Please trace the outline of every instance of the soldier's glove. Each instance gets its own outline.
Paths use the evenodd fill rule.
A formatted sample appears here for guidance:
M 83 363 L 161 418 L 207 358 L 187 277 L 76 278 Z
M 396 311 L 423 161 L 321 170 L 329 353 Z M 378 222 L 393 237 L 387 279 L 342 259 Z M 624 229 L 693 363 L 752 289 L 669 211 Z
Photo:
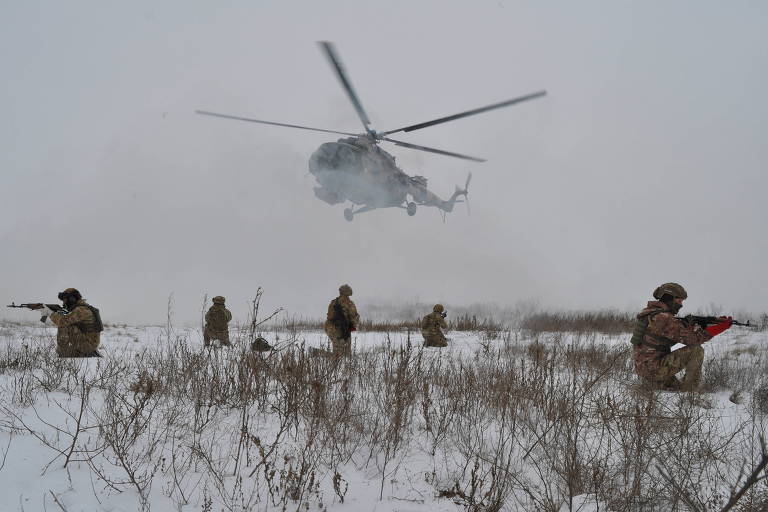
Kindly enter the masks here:
M 41 317 L 41 322 L 45 322 L 46 320 L 54 311 L 45 305 L 42 306 L 42 307 L 36 310 L 36 311 L 40 313 Z
M 733 321 L 732 317 L 722 317 L 724 320 L 720 323 L 709 326 L 705 329 L 707 333 L 714 337 L 715 336 L 723 332 L 728 329 L 732 326 Z

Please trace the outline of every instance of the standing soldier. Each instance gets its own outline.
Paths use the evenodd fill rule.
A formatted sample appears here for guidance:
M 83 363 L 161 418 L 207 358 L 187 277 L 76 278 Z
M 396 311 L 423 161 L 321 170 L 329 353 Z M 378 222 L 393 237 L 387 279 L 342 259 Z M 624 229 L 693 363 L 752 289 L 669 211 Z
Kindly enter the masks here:
M 97 350 L 100 343 L 100 332 L 104 330 L 98 309 L 86 303 L 77 289 L 73 288 L 67 288 L 57 296 L 61 300 L 65 310 L 53 311 L 44 305 L 38 310 L 43 318 L 48 317 L 57 327 L 57 356 L 62 357 L 101 357 Z
M 702 344 L 731 327 L 733 320 L 729 317 L 721 317 L 722 322 L 703 328 L 699 324 L 690 325 L 675 316 L 681 308 L 687 296 L 685 289 L 677 283 L 664 283 L 654 291 L 653 296 L 656 300 L 648 302 L 646 307 L 637 317 L 637 323 L 631 341 L 634 346 L 634 357 L 636 373 L 654 385 L 667 390 L 696 391 L 699 386 L 704 356 Z M 687 346 L 674 351 L 670 350 L 677 342 Z M 685 376 L 679 382 L 675 375 L 685 369 Z
M 213 304 L 206 313 L 204 330 L 203 334 L 204 346 L 208 348 L 213 340 L 219 340 L 222 346 L 231 346 L 229 339 L 228 324 L 232 318 L 232 314 L 225 306 L 225 298 L 221 296 L 217 296 L 212 299 Z
M 445 319 L 447 315 L 442 304 L 436 304 L 433 308 L 433 312 L 427 315 L 422 319 L 421 326 L 421 332 L 424 339 L 424 347 L 447 347 L 447 341 L 441 329 L 447 329 L 447 325 Z
M 344 355 L 351 355 L 351 333 L 357 329 L 359 322 L 359 316 L 355 304 L 350 298 L 353 292 L 351 288 L 347 283 L 339 287 L 339 296 L 331 301 L 328 307 L 327 319 L 324 325 L 325 331 L 330 339 L 332 344 L 332 353 L 337 356 Z

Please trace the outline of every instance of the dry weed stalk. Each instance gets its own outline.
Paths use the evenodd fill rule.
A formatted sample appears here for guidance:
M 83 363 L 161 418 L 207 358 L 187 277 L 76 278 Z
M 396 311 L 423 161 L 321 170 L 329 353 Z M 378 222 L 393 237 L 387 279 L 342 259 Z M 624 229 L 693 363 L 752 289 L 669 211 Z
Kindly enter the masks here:
M 312 358 L 298 342 L 254 358 L 244 347 L 210 353 L 202 351 L 172 327 L 172 304 L 169 299 L 167 324 L 156 347 L 137 354 L 131 361 L 108 360 L 81 366 L 52 357 L 52 350 L 33 344 L 0 351 L 2 430 L 33 435 L 69 468 L 74 461 L 85 461 L 102 486 L 117 493 L 133 488 L 145 510 L 158 491 L 179 506 L 197 503 L 204 509 L 245 510 L 270 506 L 287 510 L 326 505 L 329 497 L 344 503 L 356 491 L 344 476 L 367 467 L 378 474 L 379 499 L 385 499 L 385 486 L 416 461 L 436 495 L 456 501 L 470 511 L 579 509 L 578 497 L 587 495 L 602 508 L 621 511 L 649 509 L 733 510 L 749 501 L 764 480 L 767 457 L 763 443 L 756 463 L 743 449 L 763 432 L 763 411 L 759 406 L 765 365 L 745 369 L 736 359 L 720 366 L 707 364 L 717 388 L 753 393 L 749 416 L 725 429 L 717 411 L 700 408 L 687 397 L 635 388 L 627 347 L 605 348 L 595 331 L 491 337 L 473 353 L 453 355 L 412 346 L 410 336 L 393 332 L 386 346 L 358 352 L 349 358 Z M 257 293 L 245 336 L 255 336 L 263 325 L 257 319 L 261 295 Z M 67 419 L 58 426 L 49 418 L 55 414 Z M 68 401 L 56 400 L 57 393 L 71 394 Z M 738 470 L 754 466 L 749 476 Z

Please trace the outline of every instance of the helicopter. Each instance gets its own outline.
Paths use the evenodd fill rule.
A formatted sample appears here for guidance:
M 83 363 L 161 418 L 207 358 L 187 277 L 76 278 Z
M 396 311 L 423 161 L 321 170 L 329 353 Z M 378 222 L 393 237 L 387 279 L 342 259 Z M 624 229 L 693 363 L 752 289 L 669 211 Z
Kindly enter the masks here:
M 463 188 L 458 186 L 448 199 L 444 200 L 427 188 L 427 178 L 418 175 L 410 176 L 397 166 L 394 157 L 379 146 L 380 142 L 388 142 L 401 147 L 477 162 L 484 162 L 484 159 L 393 139 L 388 136 L 400 132 L 409 132 L 516 104 L 546 95 L 543 90 L 515 98 L 432 120 L 386 131 L 374 130 L 333 44 L 327 41 L 319 41 L 319 45 L 329 62 L 353 106 L 364 128 L 364 133 L 353 133 L 257 119 L 196 109 L 197 114 L 242 121 L 343 135 L 348 137 L 321 144 L 310 157 L 308 166 L 318 185 L 313 189 L 317 198 L 331 205 L 336 205 L 349 201 L 352 205 L 344 209 L 344 218 L 351 222 L 355 215 L 381 208 L 403 208 L 409 216 L 415 215 L 418 206 L 436 207 L 445 214 L 452 211 L 456 203 L 468 200 L 468 188 L 473 174 L 469 173 Z

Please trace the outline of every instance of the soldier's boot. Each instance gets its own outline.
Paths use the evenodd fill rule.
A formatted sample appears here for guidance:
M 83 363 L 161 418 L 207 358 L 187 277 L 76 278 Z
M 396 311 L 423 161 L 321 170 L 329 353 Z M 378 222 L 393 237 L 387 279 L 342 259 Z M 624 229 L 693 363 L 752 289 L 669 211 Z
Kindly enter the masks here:
M 685 362 L 685 374 L 680 387 L 682 391 L 697 391 L 699 388 L 704 357 L 704 349 L 700 346 L 690 346 L 683 350 L 689 349 L 689 353 Z

